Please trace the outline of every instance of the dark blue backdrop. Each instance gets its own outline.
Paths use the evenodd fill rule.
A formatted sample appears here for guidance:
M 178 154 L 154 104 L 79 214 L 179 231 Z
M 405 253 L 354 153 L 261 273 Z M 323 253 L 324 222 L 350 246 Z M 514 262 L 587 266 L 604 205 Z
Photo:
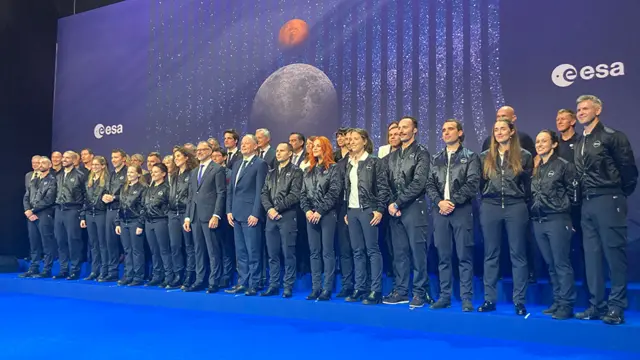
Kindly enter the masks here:
M 464 121 L 468 146 L 477 150 L 494 121 L 496 108 L 505 104 L 515 106 L 519 128 L 534 136 L 542 127 L 554 128 L 555 112 L 560 108 L 575 108 L 575 99 L 584 92 L 598 95 L 604 102 L 603 122 L 627 133 L 633 144 L 640 138 L 640 126 L 633 119 L 640 78 L 637 68 L 640 45 L 630 34 L 640 34 L 640 2 L 634 1 L 577 0 L 528 2 L 497 0 L 269 0 L 193 1 L 132 0 L 60 20 L 57 71 L 54 117 L 53 145 L 56 150 L 90 147 L 100 154 L 118 146 L 130 152 L 167 151 L 174 145 L 220 135 L 223 129 L 234 127 L 241 132 L 254 131 L 257 126 L 268 126 L 278 142 L 291 131 L 330 136 L 340 124 L 368 128 L 377 146 L 384 143 L 386 124 L 405 113 L 420 118 L 420 140 L 433 151 L 442 147 L 438 132 L 444 119 L 454 117 Z M 290 78 L 264 87 L 271 91 L 286 87 L 287 91 L 269 97 L 276 109 L 289 108 L 276 120 L 252 116 L 252 104 L 260 86 L 276 70 L 294 63 L 307 63 L 322 71 L 334 86 L 318 90 L 320 82 L 299 83 Z M 278 46 L 278 33 L 283 24 L 296 17 L 309 24 L 309 39 L 298 47 L 284 50 Z M 567 87 L 570 71 L 551 79 L 559 64 L 579 72 L 586 66 L 608 65 L 623 62 L 624 75 L 584 79 L 579 75 Z M 630 241 L 640 238 L 638 194 L 630 200 Z M 314 98 L 314 87 L 326 97 L 335 90 L 336 104 Z M 103 127 L 122 124 L 122 133 L 108 134 Z M 631 260 L 639 257 L 638 242 L 632 244 Z M 640 266 L 633 275 L 640 280 Z M 335 118 L 321 117 L 334 111 Z

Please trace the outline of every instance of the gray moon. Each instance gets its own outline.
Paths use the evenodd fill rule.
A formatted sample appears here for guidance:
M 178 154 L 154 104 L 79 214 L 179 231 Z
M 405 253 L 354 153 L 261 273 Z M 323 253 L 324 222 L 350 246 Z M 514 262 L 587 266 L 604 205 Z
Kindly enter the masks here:
M 270 75 L 263 83 L 257 92 L 252 105 L 250 121 L 251 129 L 265 128 L 269 129 L 272 139 L 272 145 L 282 141 L 288 141 L 290 132 L 300 132 L 307 137 L 312 135 L 323 136 L 333 139 L 333 135 L 339 126 L 340 122 L 338 118 L 338 101 L 336 92 L 332 83 L 324 72 L 313 66 L 306 64 L 297 63 L 280 68 Z

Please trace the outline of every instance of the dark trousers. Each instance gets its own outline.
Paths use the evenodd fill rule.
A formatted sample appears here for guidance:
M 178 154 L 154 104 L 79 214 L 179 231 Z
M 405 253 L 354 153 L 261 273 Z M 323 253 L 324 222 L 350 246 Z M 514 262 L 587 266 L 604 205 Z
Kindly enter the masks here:
M 427 218 L 425 200 L 421 199 L 414 202 L 408 206 L 401 210 L 401 217 L 390 217 L 389 222 L 391 230 L 391 241 L 393 249 L 393 267 L 395 271 L 395 290 L 401 295 L 408 295 L 411 272 L 413 266 L 413 295 L 416 296 L 424 297 L 426 293 L 428 284 L 427 263 Z
M 526 232 L 528 228 L 529 216 L 527 207 L 524 201 L 506 205 L 502 207 L 485 201 L 481 204 L 480 219 L 484 240 L 484 278 L 485 300 L 495 303 L 497 299 L 497 284 L 500 274 L 500 255 L 502 242 L 503 226 L 506 230 L 512 267 L 513 281 L 513 302 L 524 304 L 528 278 Z
M 336 236 L 338 245 L 337 247 L 339 251 L 339 258 L 342 287 L 346 289 L 354 289 L 354 265 L 353 254 L 349 234 L 348 225 L 346 224 L 344 219 L 347 213 L 346 207 L 342 206 L 339 206 L 336 228 Z
M 554 295 L 554 302 L 559 305 L 572 308 L 575 302 L 576 296 L 574 285 L 574 273 L 571 265 L 570 258 L 571 239 L 573 234 L 572 228 L 571 219 L 569 214 L 557 214 L 544 219 L 533 221 L 535 237 L 543 258 L 547 264 Z
M 57 241 L 60 266 L 60 273 L 64 274 L 69 271 L 69 263 L 71 263 L 70 270 L 71 274 L 79 274 L 81 270 L 81 266 L 83 247 L 79 216 L 79 212 L 80 208 L 67 208 L 63 210 L 60 206 L 55 210 L 54 225 L 54 229 L 55 237 Z
M 473 277 L 474 240 L 473 235 L 473 211 L 471 203 L 464 205 L 456 206 L 455 210 L 449 215 L 441 215 L 437 206 L 433 207 L 434 233 L 434 242 L 438 253 L 439 259 L 440 298 L 451 301 L 452 295 L 452 286 L 453 276 L 452 263 L 454 242 L 457 255 L 460 281 L 460 294 L 462 300 L 472 300 L 473 296 L 473 289 L 472 285 Z
M 627 202 L 625 197 L 621 195 L 602 195 L 582 200 L 582 224 L 586 274 L 590 295 L 590 304 L 599 308 L 603 308 L 607 305 L 605 301 L 605 283 L 602 259 L 603 253 L 609 267 L 610 273 L 611 290 L 609 295 L 608 306 L 623 309 L 627 308 L 627 256 L 626 252 L 627 240 Z
M 250 227 L 246 221 L 241 221 L 234 220 L 234 236 L 236 252 L 238 280 L 238 285 L 247 286 L 251 288 L 257 288 L 261 279 L 262 271 L 261 257 L 263 249 L 262 243 L 264 234 L 263 229 L 264 223 L 260 220 L 255 227 Z
M 208 221 L 199 221 L 197 210 L 194 213 L 194 217 L 192 225 L 193 239 L 194 237 L 195 261 L 196 266 L 195 269 L 196 275 L 194 284 L 203 284 L 207 268 L 205 260 L 208 256 L 209 262 L 209 270 L 210 270 L 208 282 L 208 286 L 218 286 L 222 275 L 221 252 L 219 238 L 223 235 L 220 231 L 220 223 L 223 219 L 219 219 L 219 225 L 217 229 L 210 229 Z
M 85 217 L 86 226 L 88 235 L 91 259 L 91 272 L 100 275 L 104 277 L 108 276 L 108 265 L 107 267 L 108 251 L 107 242 L 105 233 L 106 229 L 105 223 L 106 219 L 106 212 L 97 212 L 94 214 L 88 213 Z
M 234 236 L 234 232 L 233 228 L 229 226 L 227 221 L 223 221 L 225 222 L 221 222 L 221 237 L 220 242 L 222 254 L 222 278 L 221 283 L 226 284 L 230 284 L 233 278 L 233 274 L 235 270 L 235 255 Z
M 373 210 L 369 209 L 362 210 L 349 208 L 347 212 L 348 214 L 348 223 L 349 235 L 353 252 L 355 271 L 355 290 L 367 291 L 367 277 L 370 274 L 371 286 L 370 291 L 382 292 L 382 256 L 379 248 L 378 239 L 379 235 L 377 226 L 371 226 L 370 223 L 373 217 Z M 367 260 L 369 263 L 369 274 L 367 270 Z
M 126 222 L 121 222 L 121 233 L 120 237 L 125 255 L 124 278 L 136 281 L 143 281 L 145 276 L 145 251 L 143 234 L 136 235 L 136 229 L 141 226 L 137 220 Z
M 38 273 L 40 260 L 44 257 L 43 272 L 51 273 L 53 261 L 56 254 L 56 241 L 53 233 L 54 231 L 54 221 L 51 212 L 43 212 L 36 214 L 39 218 L 35 221 L 27 221 L 28 227 L 28 233 L 30 245 L 30 257 L 31 261 L 29 271 Z
M 152 261 L 152 279 L 164 279 L 167 283 L 172 282 L 174 277 L 172 257 L 168 227 L 168 218 L 162 218 L 160 219 L 156 219 L 146 220 L 145 225 L 145 233 L 151 251 Z
M 274 288 L 279 288 L 281 269 L 281 252 L 284 257 L 284 268 L 283 287 L 286 289 L 292 289 L 296 278 L 296 252 L 297 230 L 297 214 L 296 210 L 289 210 L 280 214 L 282 217 L 278 220 L 267 219 L 265 230 L 267 248 L 269 263 L 269 272 L 270 276 L 269 283 L 269 287 Z
M 120 237 L 115 232 L 115 220 L 119 209 L 111 210 L 113 209 L 107 209 L 105 217 L 105 232 L 107 251 L 106 257 L 103 257 L 102 261 L 107 267 L 107 272 L 102 274 L 104 276 L 109 276 L 114 278 L 118 277 L 119 273 L 118 267 L 120 260 Z
M 307 231 L 310 254 L 310 263 L 312 278 L 312 290 L 318 290 L 322 289 L 322 274 L 324 268 L 324 290 L 331 292 L 333 291 L 335 276 L 336 258 L 334 244 L 334 237 L 337 221 L 336 211 L 332 210 L 321 217 L 318 224 L 312 224 L 307 221 Z
M 195 262 L 193 252 L 194 252 L 191 232 L 187 232 L 183 230 L 184 218 L 184 212 L 171 212 L 168 216 L 168 227 L 174 276 L 183 277 L 185 268 L 185 252 L 187 255 L 187 271 L 189 271 L 189 265 L 191 265 L 191 271 L 194 271 L 195 267 L 194 262 Z M 188 263 L 190 254 L 192 263 Z

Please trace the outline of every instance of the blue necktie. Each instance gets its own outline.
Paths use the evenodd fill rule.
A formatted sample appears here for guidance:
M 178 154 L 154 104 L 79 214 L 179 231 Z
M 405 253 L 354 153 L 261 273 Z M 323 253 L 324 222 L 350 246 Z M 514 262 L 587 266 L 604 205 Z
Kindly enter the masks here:
M 200 185 L 204 169 L 204 164 L 202 164 L 200 165 L 200 169 L 199 171 L 197 181 L 198 179 L 198 185 Z

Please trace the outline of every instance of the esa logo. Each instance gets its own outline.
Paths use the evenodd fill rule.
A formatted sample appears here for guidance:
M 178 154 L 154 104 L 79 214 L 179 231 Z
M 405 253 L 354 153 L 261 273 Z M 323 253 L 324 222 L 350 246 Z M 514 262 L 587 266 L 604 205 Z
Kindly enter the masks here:
M 610 76 L 615 77 L 625 75 L 624 64 L 621 62 L 615 62 L 610 65 L 604 64 L 600 64 L 594 67 L 592 66 L 584 66 L 578 71 L 573 65 L 567 64 L 563 64 L 556 67 L 552 72 L 551 79 L 554 84 L 559 87 L 568 87 L 574 83 L 578 76 L 584 80 L 592 80 L 594 77 L 602 79 Z
M 106 135 L 111 135 L 122 134 L 123 132 L 123 126 L 122 124 L 106 126 L 102 124 L 97 124 L 94 129 L 94 136 L 98 139 L 104 138 L 102 137 Z

